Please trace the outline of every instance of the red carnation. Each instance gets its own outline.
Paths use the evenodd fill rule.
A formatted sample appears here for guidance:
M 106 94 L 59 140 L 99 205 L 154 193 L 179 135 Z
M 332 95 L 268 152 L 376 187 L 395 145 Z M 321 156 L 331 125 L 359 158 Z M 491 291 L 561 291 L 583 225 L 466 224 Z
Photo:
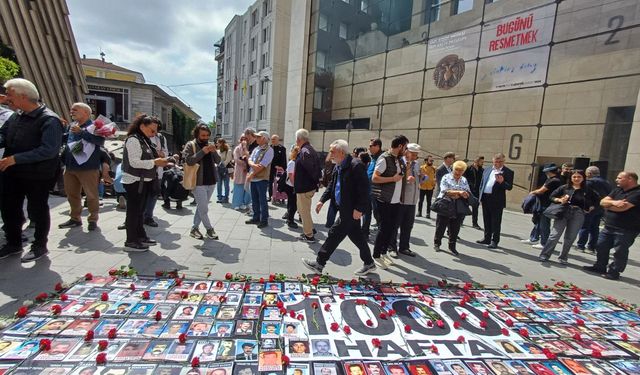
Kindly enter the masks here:
M 387 319 L 387 314 L 386 314 L 383 312 L 382 311 L 379 315 L 379 318 L 385 320 Z
M 557 357 L 555 353 L 551 352 L 548 348 L 544 348 L 543 350 L 543 354 L 545 354 L 546 358 L 552 360 L 552 359 L 556 359 Z
M 92 313 L 92 317 L 96 319 L 100 318 L 100 314 L 101 316 L 100 310 L 96 310 L 98 309 L 94 310 L 93 315 Z
M 99 353 L 96 357 L 96 364 L 101 365 L 106 364 L 107 360 L 107 356 L 106 353 L 102 352 L 104 353 Z
M 289 357 L 285 355 L 282 355 L 282 364 L 285 368 L 286 367 L 289 365 L 290 361 Z
M 427 326 L 429 327 L 433 327 L 433 321 L 431 320 L 427 320 Z
M 175 285 L 177 286 L 181 286 L 182 284 L 182 279 L 178 278 L 175 278 Z
M 509 330 L 505 328 L 502 328 L 501 331 L 502 335 L 507 336 L 511 335 L 510 334 Z
M 49 339 L 41 339 L 39 343 L 40 350 L 45 351 L 49 351 L 51 347 L 51 340 Z
M 368 302 L 364 299 L 362 299 L 358 298 L 358 300 L 357 298 L 355 302 L 356 304 L 357 305 L 364 305 Z
M 310 292 L 309 291 L 305 291 L 304 293 L 303 291 L 303 296 L 306 298 L 310 296 Z
M 225 274 L 225 279 L 227 280 L 231 280 L 233 278 L 233 274 L 229 272 Z
M 145 291 L 142 293 L 142 297 L 144 300 L 148 300 L 150 298 L 150 294 L 149 291 Z
M 106 340 L 100 340 L 98 343 L 98 349 L 101 351 L 103 351 L 107 349 L 108 345 L 108 341 Z
M 436 324 L 439 328 L 444 328 L 445 326 L 444 321 L 442 320 L 438 320 L 437 319 Z
M 384 298 L 380 295 L 375 295 L 374 298 L 374 300 L 379 301 L 380 301 Z
M 182 299 L 187 299 L 189 295 L 190 294 L 186 291 L 182 291 L 181 290 L 180 295 Z
M 136 289 L 135 284 L 131 283 L 130 286 L 130 290 L 135 291 Z
M 573 335 L 573 339 L 577 341 L 582 341 L 582 338 L 580 333 L 576 333 Z
M 47 299 L 48 298 L 48 294 L 43 292 L 43 293 L 38 294 L 35 298 L 36 301 L 41 302 Z
M 337 322 L 333 322 L 332 324 L 331 322 L 330 329 L 335 332 L 339 331 L 339 324 Z
M 344 293 L 340 293 L 339 296 L 340 299 L 343 300 L 345 299 L 345 295 Z
M 464 307 L 466 305 L 466 301 L 463 299 L 459 301 L 459 306 Z
M 181 344 L 185 344 L 187 338 L 185 333 L 181 333 L 178 338 L 179 343 Z
M 302 314 L 298 314 L 296 317 L 297 320 L 302 321 L 304 320 L 304 316 Z
M 578 306 L 574 306 L 572 310 L 574 312 L 572 313 L 579 314 L 580 312 L 580 308 Z
M 513 327 L 514 324 L 512 320 L 511 319 L 507 319 L 505 322 L 505 324 L 509 327 Z
M 91 280 L 93 279 L 93 275 L 91 273 L 87 273 L 87 275 L 86 273 L 84 277 L 85 279 L 86 280 Z
M 200 366 L 200 362 L 199 357 L 195 357 L 193 358 L 192 358 L 191 362 L 191 366 L 194 367 L 198 367 Z
M 505 284 L 501 287 L 504 289 L 508 289 L 509 287 L 509 285 L 507 284 Z
M 622 333 L 620 336 L 623 341 L 628 341 L 628 337 L 627 333 Z
M 483 320 L 482 322 L 481 320 L 479 324 L 481 328 L 486 329 L 487 325 L 487 322 Z
M 350 280 L 351 285 L 355 285 L 359 282 L 358 281 L 357 279 L 351 279 L 351 282 Z
M 454 329 L 460 329 L 461 325 L 462 324 L 458 321 L 456 321 L 453 323 Z
M 220 303 L 225 303 L 227 301 L 227 297 L 225 296 L 220 296 L 219 299 Z
M 463 337 L 462 335 L 458 337 L 457 340 L 458 343 L 464 343 L 466 341 L 464 335 Z
M 439 354 L 439 351 L 436 345 L 432 345 L 431 348 L 431 352 L 434 354 Z
M 392 316 L 396 315 L 396 311 L 394 309 L 390 309 L 388 312 L 388 316 L 392 317 Z
M 317 309 L 319 308 L 319 304 L 317 302 L 313 302 L 312 301 L 311 306 L 313 309 Z
M 366 325 L 370 327 L 373 326 L 373 323 L 371 319 L 369 319 L 365 322 L 366 324 Z
M 52 314 L 57 315 L 61 314 L 62 308 L 60 305 L 56 304 L 52 306 L 51 309 Z
M 591 357 L 598 358 L 602 358 L 602 356 L 603 356 L 601 351 L 599 350 L 594 349 L 591 354 L 593 356 Z
M 289 314 L 291 318 L 295 318 L 296 316 L 296 311 L 292 310 L 291 311 L 290 309 Z
M 472 287 L 472 283 L 468 282 L 464 284 L 463 289 L 466 291 L 470 290 Z
M 63 294 L 65 293 L 62 294 L 59 296 L 60 300 L 64 302 L 68 300 L 68 298 L 67 294 Z
M 343 328 L 343 332 L 348 335 L 351 334 L 351 328 L 347 325 L 346 324 Z
M 115 328 L 113 328 L 109 330 L 107 336 L 110 339 L 115 339 L 117 335 L 117 332 Z
M 114 276 L 116 275 L 118 271 L 115 269 L 110 269 L 108 272 L 108 273 L 110 276 Z
M 264 283 L 265 281 L 265 280 L 262 276 L 259 280 L 259 283 Z
M 576 318 L 576 324 L 579 326 L 584 326 L 585 323 L 584 320 L 578 318 L 577 320 Z
M 101 295 L 101 300 L 104 301 L 108 301 L 109 298 L 108 293 L 104 292 Z
M 162 318 L 162 313 L 159 311 L 157 311 L 155 315 L 155 319 L 156 321 L 160 321 Z
M 412 329 L 410 325 L 409 326 L 408 324 L 404 326 L 404 331 L 407 333 L 411 333 Z
M 339 288 L 344 288 L 345 283 L 344 282 L 343 280 L 339 280 L 337 284 Z
M 416 306 L 414 305 L 409 305 L 408 307 L 407 305 L 407 310 L 410 312 L 414 312 L 416 308 Z
M 463 312 L 464 313 L 462 313 L 459 315 L 460 319 L 465 320 L 466 320 L 467 316 L 467 314 Z
M 274 274 L 270 274 L 269 277 L 269 282 L 275 282 L 276 279 L 276 275 Z
M 525 328 L 520 328 L 519 333 L 522 336 L 526 338 L 529 338 L 529 333 L 527 329 Z
M 485 310 L 482 314 L 483 318 L 487 319 L 487 317 L 488 319 L 490 315 L 489 311 Z
M 381 341 L 377 338 L 373 338 L 375 339 L 371 339 L 373 340 L 371 341 L 374 347 L 379 348 L 381 347 Z
M 284 303 L 282 301 L 278 301 L 276 304 L 276 305 L 278 308 L 282 308 L 284 307 Z
M 383 309 L 386 305 L 386 302 L 384 301 L 380 301 L 380 305 Z
M 61 291 L 63 288 L 61 283 L 59 282 L 55 284 L 54 289 L 57 292 Z
M 94 331 L 92 330 L 88 330 L 85 335 L 84 338 L 85 341 L 92 341 L 94 338 Z
M 164 275 L 164 271 L 155 271 L 155 275 L 156 277 L 160 277 Z
M 328 312 L 332 311 L 331 310 L 331 305 L 327 303 L 327 304 L 324 305 L 324 310 Z

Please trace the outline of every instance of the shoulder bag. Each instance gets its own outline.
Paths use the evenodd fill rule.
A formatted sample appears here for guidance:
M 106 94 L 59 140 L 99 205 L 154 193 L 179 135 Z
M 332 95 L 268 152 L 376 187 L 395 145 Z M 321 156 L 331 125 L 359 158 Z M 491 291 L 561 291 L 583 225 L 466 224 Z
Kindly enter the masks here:
M 442 198 L 438 198 L 432 203 L 431 210 L 442 216 L 447 218 L 451 218 L 456 216 L 456 206 L 452 199 L 446 195 Z
M 189 190 L 194 190 L 196 186 L 197 182 L 197 175 L 199 167 L 199 162 L 191 166 L 184 162 L 183 167 L 184 176 L 182 183 L 184 189 Z M 191 145 L 194 155 L 196 151 L 195 146 L 195 142 L 191 142 Z

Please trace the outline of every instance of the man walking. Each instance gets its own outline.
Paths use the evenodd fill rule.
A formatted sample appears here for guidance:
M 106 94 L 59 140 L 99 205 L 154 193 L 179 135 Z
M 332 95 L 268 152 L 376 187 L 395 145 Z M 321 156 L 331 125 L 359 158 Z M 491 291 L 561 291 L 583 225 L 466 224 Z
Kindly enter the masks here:
M 406 182 L 406 166 L 404 162 L 401 158 L 405 151 L 408 140 L 404 135 L 398 135 L 392 140 L 391 149 L 381 155 L 378 159 L 375 168 L 372 180 L 373 183 L 372 192 L 377 202 L 381 215 L 379 229 L 375 242 L 373 256 L 376 266 L 385 269 L 394 264 L 393 260 L 387 255 L 388 249 L 393 235 L 397 230 L 399 223 L 399 218 L 403 186 Z
M 278 171 L 284 172 L 286 168 L 287 164 L 287 151 L 285 147 L 280 144 L 280 140 L 279 136 L 275 134 L 271 136 L 271 147 L 274 151 L 274 155 L 270 170 L 269 184 L 268 189 L 268 201 L 271 201 L 273 193 L 273 183 Z
M 50 213 L 48 203 L 49 190 L 54 182 L 59 164 L 59 153 L 62 142 L 63 128 L 59 117 L 39 101 L 39 92 L 33 83 L 24 79 L 11 79 L 5 83 L 7 105 L 22 111 L 11 116 L 0 130 L 0 148 L 4 147 L 5 151 L 0 163 L 0 170 L 3 174 L 2 183 L 3 183 L 1 212 L 5 228 L 6 244 L 0 249 L 0 259 L 13 255 L 20 255 L 22 250 L 23 205 L 26 197 L 28 203 L 28 211 L 35 226 L 34 241 L 29 252 L 22 258 L 22 262 L 34 261 L 48 254 L 47 243 L 50 226 Z
M 365 211 L 362 227 L 362 231 L 367 239 L 369 238 L 372 215 L 375 219 L 377 224 L 379 224 L 379 214 L 376 200 L 373 198 L 371 190 L 371 182 L 377 160 L 382 153 L 382 141 L 378 138 L 370 139 L 369 148 L 369 153 L 371 160 L 367 168 L 367 174 L 369 182 L 369 192 L 368 192 L 371 204 L 371 207 Z
M 415 257 L 416 253 L 410 250 L 409 244 L 411 233 L 415 219 L 415 210 L 419 195 L 419 191 L 418 184 L 420 172 L 419 166 L 417 162 L 419 152 L 421 151 L 421 147 L 417 144 L 413 143 L 408 143 L 403 160 L 406 166 L 406 182 L 403 186 L 399 217 L 399 230 L 393 233 L 393 237 L 390 244 L 389 253 L 391 257 L 398 258 L 399 254 Z M 399 233 L 399 243 L 396 242 Z
M 488 248 L 493 249 L 497 248 L 500 238 L 502 215 L 503 211 L 506 206 L 506 191 L 510 191 L 513 187 L 514 173 L 512 170 L 504 166 L 505 154 L 499 153 L 493 156 L 493 167 L 484 170 L 479 195 L 479 199 L 482 205 L 483 210 L 484 232 L 484 238 L 475 242 L 482 244 L 486 244 Z
M 315 273 L 321 274 L 327 262 L 337 247 L 347 236 L 358 248 L 360 252 L 360 258 L 365 264 L 355 272 L 355 276 L 364 276 L 376 269 L 367 241 L 360 228 L 360 220 L 369 202 L 368 189 L 369 184 L 364 165 L 358 158 L 353 158 L 349 153 L 349 144 L 343 140 L 336 140 L 330 146 L 329 152 L 336 165 L 331 183 L 325 191 L 316 207 L 316 212 L 319 213 L 324 203 L 330 199 L 335 205 L 340 213 L 338 218 L 330 229 L 326 240 L 318 253 L 316 261 L 302 259 L 303 264 Z
M 273 149 L 268 145 L 269 135 L 266 131 L 259 131 L 256 138 L 257 145 L 252 152 L 248 162 L 250 169 L 249 173 L 247 177 L 251 184 L 251 190 L 253 214 L 252 219 L 245 222 L 247 224 L 257 224 L 257 228 L 263 228 L 268 226 L 268 216 L 267 193 L 269 181 L 270 168 L 273 158 Z
M 477 156 L 473 163 L 465 172 L 464 176 L 467 180 L 472 194 L 477 198 L 479 194 L 480 187 L 484 170 L 483 166 L 484 162 L 484 156 Z M 479 202 L 471 205 L 472 211 L 472 224 L 473 228 L 477 229 L 481 229 L 478 223 Z
M 577 244 L 578 249 L 583 250 L 587 250 L 593 253 L 595 250 L 596 244 L 598 240 L 600 222 L 604 214 L 604 210 L 599 204 L 594 210 L 586 214 L 583 225 L 579 232 Z M 590 166 L 585 171 L 587 178 L 587 188 L 595 191 L 601 200 L 612 192 L 611 184 L 606 180 L 600 177 L 600 171 L 598 167 L 594 166 Z
M 420 168 L 420 194 L 418 206 L 418 212 L 416 216 L 419 217 L 422 215 L 422 209 L 424 200 L 426 199 L 427 204 L 425 217 L 430 219 L 431 206 L 433 194 L 436 183 L 436 170 L 433 166 L 433 159 L 432 155 L 428 155 L 424 160 L 424 162 Z
M 98 188 L 100 176 L 100 149 L 104 144 L 105 138 L 92 134 L 86 129 L 93 124 L 91 118 L 92 110 L 86 103 L 76 103 L 72 105 L 70 113 L 74 123 L 70 126 L 67 141 L 64 152 L 64 163 L 65 167 L 64 178 L 64 185 L 70 207 L 70 219 L 57 227 L 62 228 L 71 228 L 81 226 L 82 198 L 82 191 L 85 191 L 87 207 L 89 211 L 88 224 L 88 231 L 96 230 L 99 212 L 99 195 Z
M 299 238 L 300 240 L 311 243 L 315 242 L 313 223 L 311 213 L 311 202 L 314 195 L 317 190 L 321 175 L 320 162 L 318 154 L 309 142 L 309 132 L 305 129 L 300 129 L 295 132 L 296 138 L 296 144 L 300 150 L 295 162 L 294 187 L 297 200 L 297 208 L 302 220 L 303 228 L 303 232 Z
M 628 261 L 629 249 L 633 244 L 636 238 L 640 233 L 640 187 L 638 183 L 638 175 L 633 172 L 624 171 L 619 173 L 616 179 L 617 187 L 607 196 L 601 200 L 600 204 L 605 210 L 605 227 L 600 233 L 596 247 L 597 255 L 597 262 L 592 266 L 583 266 L 586 271 L 602 274 L 603 277 L 612 280 L 617 280 L 625 269 Z M 614 250 L 613 261 L 607 265 L 612 247 Z

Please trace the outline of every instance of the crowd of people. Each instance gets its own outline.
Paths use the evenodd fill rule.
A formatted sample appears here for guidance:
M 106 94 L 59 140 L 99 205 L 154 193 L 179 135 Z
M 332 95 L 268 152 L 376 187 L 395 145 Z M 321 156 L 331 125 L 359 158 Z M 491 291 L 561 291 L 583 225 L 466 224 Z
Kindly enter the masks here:
M 58 226 L 63 230 L 83 226 L 81 215 L 84 206 L 88 211 L 88 231 L 98 229 L 101 187 L 112 185 L 121 208 L 126 208 L 125 223 L 118 228 L 126 231 L 125 251 L 146 251 L 157 242 L 146 235 L 145 226 L 157 227 L 153 211 L 160 194 L 168 210 L 174 200 L 178 209 L 192 195 L 195 208 L 190 236 L 202 240 L 218 240 L 209 212 L 211 198 L 217 191 L 217 202 L 246 213 L 249 217 L 244 223 L 262 228 L 269 227 L 269 202 L 286 205 L 285 221 L 290 229 L 298 229 L 296 215 L 303 225 L 298 240 L 310 243 L 317 242 L 312 213 L 313 197 L 324 188 L 315 209 L 317 215 L 327 205 L 327 237 L 314 259 L 302 259 L 303 265 L 315 273 L 322 273 L 330 257 L 347 236 L 358 248 L 363 265 L 354 272 L 359 276 L 394 266 L 396 258 L 417 256 L 409 244 L 416 217 L 435 218 L 434 251 L 443 251 L 443 239 L 447 237 L 449 253 L 458 256 L 457 241 L 466 216 L 471 216 L 471 227 L 484 233 L 476 242 L 490 249 L 499 248 L 502 219 L 508 193 L 514 187 L 514 172 L 505 165 L 505 155 L 496 153 L 489 168 L 484 166 L 485 157 L 479 156 L 469 162 L 457 160 L 454 152 L 444 153 L 442 164 L 435 168 L 433 154 L 420 159 L 426 152 L 403 135 L 394 136 L 386 150 L 381 139 L 370 139 L 368 150 L 362 147 L 351 148 L 345 139 L 331 142 L 326 159 L 313 147 L 307 130 L 299 129 L 288 152 L 278 136 L 248 128 L 233 148 L 222 138 L 212 139 L 211 129 L 203 123 L 195 127 L 190 141 L 176 154 L 170 156 L 160 119 L 144 114 L 138 115 L 129 126 L 121 162 L 104 150 L 105 138 L 96 134 L 90 106 L 76 102 L 70 109 L 71 123 L 67 124 L 41 102 L 37 88 L 25 79 L 13 79 L 5 82 L 0 104 L 5 104 L 0 113 L 0 147 L 5 149 L 0 164 L 1 187 L 0 200 L 6 242 L 0 250 L 0 258 L 23 254 L 23 227 L 28 218 L 35 229 L 30 251 L 21 258 L 23 262 L 34 261 L 48 254 L 47 241 L 50 225 L 48 198 L 62 173 L 62 184 L 70 207 L 68 220 Z M 592 165 L 584 171 L 565 165 L 546 164 L 541 168 L 546 177 L 542 186 L 530 192 L 522 207 L 531 214 L 534 225 L 528 238 L 522 241 L 540 250 L 539 260 L 547 263 L 563 235 L 563 243 L 558 262 L 565 265 L 577 237 L 577 249 L 598 253 L 595 264 L 584 269 L 617 280 L 626 267 L 629 249 L 640 232 L 640 189 L 636 172 L 624 171 L 617 175 L 615 188 L 601 176 L 598 168 Z M 478 222 L 481 206 L 483 229 Z M 613 260 L 608 259 L 614 249 Z

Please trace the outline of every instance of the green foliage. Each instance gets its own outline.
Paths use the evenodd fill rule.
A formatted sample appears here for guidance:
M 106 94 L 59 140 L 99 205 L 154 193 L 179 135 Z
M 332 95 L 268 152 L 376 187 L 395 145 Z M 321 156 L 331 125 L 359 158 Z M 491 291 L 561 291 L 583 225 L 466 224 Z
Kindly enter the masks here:
M 17 76 L 21 68 L 14 62 L 4 57 L 0 57 L 0 82 L 3 82 Z
M 197 124 L 196 120 L 188 117 L 181 111 L 173 106 L 172 111 L 172 118 L 173 132 L 175 143 L 180 151 L 187 141 L 191 140 L 193 130 Z

